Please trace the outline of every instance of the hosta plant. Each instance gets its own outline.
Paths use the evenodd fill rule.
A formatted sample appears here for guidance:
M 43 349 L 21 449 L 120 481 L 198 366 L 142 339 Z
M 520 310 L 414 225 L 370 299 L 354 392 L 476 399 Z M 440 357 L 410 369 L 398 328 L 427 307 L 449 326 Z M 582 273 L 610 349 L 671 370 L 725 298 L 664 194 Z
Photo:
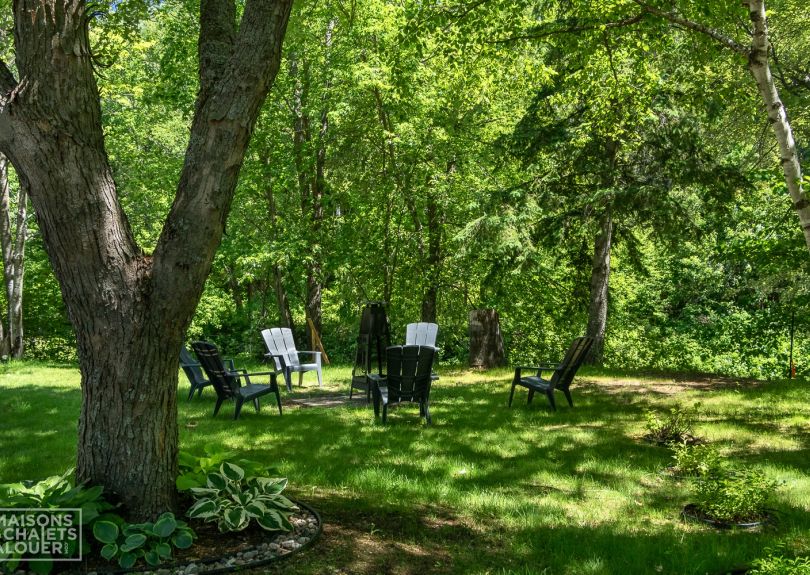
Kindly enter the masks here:
M 29 481 L 0 485 L 0 507 L 23 509 L 37 508 L 44 509 L 81 509 L 81 526 L 89 527 L 100 518 L 106 517 L 114 507 L 103 498 L 103 488 L 99 486 L 73 485 L 74 469 L 69 469 L 64 474 L 52 476 L 39 481 Z M 13 570 L 18 568 L 23 561 L 23 555 L 18 551 L 0 546 L 0 572 L 3 566 Z M 45 552 L 36 557 L 36 561 L 27 561 L 27 569 L 36 573 L 49 573 L 53 568 L 52 554 Z M 61 541 L 65 546 L 66 553 L 60 553 L 58 558 L 73 557 L 79 552 L 79 542 L 71 538 L 66 538 Z M 87 549 L 87 541 L 83 536 L 83 547 Z
M 246 477 L 244 469 L 230 462 L 222 462 L 219 472 L 207 474 L 206 487 L 190 489 L 196 500 L 187 513 L 188 517 L 201 519 L 211 522 L 216 522 L 220 531 L 224 532 L 244 530 L 254 519 L 263 529 L 289 531 L 293 529 L 288 517 L 298 508 L 281 493 L 287 485 L 286 478 L 254 477 Z
M 93 533 L 96 539 L 105 545 L 101 549 L 101 556 L 110 561 L 117 560 L 121 567 L 130 568 L 142 557 L 148 565 L 155 566 L 172 558 L 172 548 L 185 549 L 191 546 L 195 535 L 192 529 L 183 521 L 177 520 L 171 512 L 163 513 L 154 523 L 144 523 L 132 524 L 121 521 L 97 521 L 93 527 Z
M 219 445 L 206 445 L 204 449 L 205 454 L 200 456 L 184 451 L 180 451 L 178 459 L 179 474 L 176 480 L 177 491 L 189 491 L 193 488 L 205 487 L 208 474 L 217 471 L 224 462 L 232 463 L 243 469 L 248 477 L 257 476 L 266 476 L 274 472 L 262 463 L 238 457 L 237 452 L 223 451 Z

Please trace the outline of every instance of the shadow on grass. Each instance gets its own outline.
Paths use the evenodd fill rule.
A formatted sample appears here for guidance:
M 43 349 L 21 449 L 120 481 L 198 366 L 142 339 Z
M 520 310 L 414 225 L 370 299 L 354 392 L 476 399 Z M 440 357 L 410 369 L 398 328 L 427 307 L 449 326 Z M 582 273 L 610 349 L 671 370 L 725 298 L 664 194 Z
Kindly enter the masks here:
M 425 427 L 414 405 L 391 411 L 386 427 L 375 421 L 370 405 L 303 408 L 287 405 L 281 417 L 267 401 L 258 415 L 246 406 L 240 420 L 232 421 L 233 406 L 225 406 L 217 418 L 210 417 L 215 399 L 210 389 L 187 403 L 182 379 L 178 400 L 181 449 L 199 453 L 210 442 L 277 467 L 290 481 L 292 495 L 315 505 L 325 517 L 324 541 L 304 555 L 272 569 L 289 573 L 543 573 L 566 574 L 713 573 L 750 560 L 785 531 L 810 532 L 810 519 L 801 511 L 782 508 L 784 520 L 777 533 L 720 532 L 681 522 L 677 513 L 689 497 L 685 482 L 674 481 L 657 473 L 670 462 L 670 450 L 638 441 L 647 409 L 666 410 L 677 401 L 712 401 L 699 416 L 699 425 L 710 430 L 721 427 L 744 437 L 755 436 L 764 444 L 786 437 L 807 448 L 807 427 L 794 419 L 808 416 L 807 391 L 786 385 L 764 384 L 717 390 L 690 387 L 676 397 L 626 388 L 605 390 L 597 384 L 575 385 L 573 410 L 561 400 L 558 412 L 551 412 L 541 395 L 528 407 L 524 391 L 508 409 L 509 374 L 499 372 L 496 377 L 465 384 L 445 375 L 434 387 L 431 409 L 435 425 Z M 0 438 L 4 450 L 0 482 L 60 473 L 75 460 L 76 421 L 80 410 L 80 390 L 35 385 L 8 389 L 0 398 Z M 773 448 L 760 452 L 740 451 L 739 458 L 753 462 L 767 461 L 802 473 L 802 451 Z M 306 387 L 284 398 L 346 393 L 334 385 L 324 389 Z

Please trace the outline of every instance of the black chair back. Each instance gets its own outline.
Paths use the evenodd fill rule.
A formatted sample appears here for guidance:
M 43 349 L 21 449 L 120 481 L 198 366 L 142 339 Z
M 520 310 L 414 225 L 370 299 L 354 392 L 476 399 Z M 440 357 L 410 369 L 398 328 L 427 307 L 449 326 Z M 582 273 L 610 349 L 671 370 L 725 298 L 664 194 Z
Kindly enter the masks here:
M 226 369 L 216 346 L 208 342 L 197 341 L 192 343 L 192 348 L 208 378 L 214 387 L 219 398 L 224 399 L 229 399 L 239 395 L 238 391 L 240 386 L 239 378 L 233 375 Z
M 192 385 L 202 385 L 208 383 L 200 367 L 200 364 L 192 356 L 185 346 L 182 346 L 180 352 L 180 365 Z
M 577 371 L 587 356 L 589 350 L 593 342 L 593 338 L 587 337 L 579 337 L 573 340 L 561 363 L 552 376 L 551 381 L 551 385 L 562 390 L 567 390 L 572 382 Z
M 391 346 L 386 349 L 387 372 L 387 385 L 390 402 L 427 400 L 430 392 L 432 368 L 436 349 L 430 346 L 406 345 L 404 346 Z

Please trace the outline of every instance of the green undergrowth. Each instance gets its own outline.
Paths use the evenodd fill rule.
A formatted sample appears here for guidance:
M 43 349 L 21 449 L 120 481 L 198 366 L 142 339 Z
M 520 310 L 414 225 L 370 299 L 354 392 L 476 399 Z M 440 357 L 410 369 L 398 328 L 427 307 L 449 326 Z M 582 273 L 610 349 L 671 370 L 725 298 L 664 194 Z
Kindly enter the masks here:
M 178 406 L 181 448 L 200 453 L 211 442 L 277 468 L 290 481 L 288 493 L 319 508 L 330 526 L 322 544 L 281 568 L 286 573 L 648 574 L 715 574 L 756 560 L 766 550 L 787 541 L 803 549 L 810 547 L 810 476 L 807 461 L 810 430 L 810 390 L 805 382 L 768 383 L 585 371 L 572 388 L 576 408 L 569 409 L 561 397 L 555 414 L 540 395 L 527 407 L 525 390 L 517 390 L 513 408 L 506 408 L 511 372 L 506 369 L 488 371 L 442 370 L 431 396 L 432 427 L 423 425 L 414 406 L 392 410 L 386 427 L 375 422 L 371 408 L 361 403 L 332 408 L 298 406 L 289 401 L 316 395 L 348 395 L 349 367 L 326 367 L 324 388 L 318 388 L 313 373 L 306 374 L 304 387 L 281 393 L 286 405 L 281 418 L 268 400 L 258 415 L 247 405 L 239 422 L 231 420 L 232 407 L 225 405 L 216 420 L 211 415 L 215 396 L 209 387 L 198 400 L 185 401 L 187 384 L 181 375 Z M 775 497 L 776 525 L 759 531 L 718 530 L 681 520 L 678 512 L 691 499 L 688 481 L 661 471 L 672 463 L 672 451 L 643 441 L 646 413 L 698 406 L 694 412 L 694 433 L 715 445 L 721 456 L 780 481 Z M 0 370 L 0 446 L 0 483 L 57 474 L 74 465 L 76 432 L 80 406 L 79 375 L 77 369 L 17 362 Z

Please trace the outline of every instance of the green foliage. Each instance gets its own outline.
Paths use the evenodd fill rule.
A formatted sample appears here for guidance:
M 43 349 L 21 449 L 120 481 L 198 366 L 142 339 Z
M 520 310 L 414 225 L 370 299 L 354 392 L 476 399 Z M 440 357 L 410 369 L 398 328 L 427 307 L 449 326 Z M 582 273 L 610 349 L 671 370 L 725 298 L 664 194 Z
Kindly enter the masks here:
M 704 475 L 695 479 L 694 486 L 695 503 L 698 509 L 708 517 L 715 520 L 729 523 L 761 520 L 778 487 L 778 482 L 767 477 L 761 470 L 751 469 L 736 470 L 732 469 L 722 473 Z
M 81 509 L 81 525 L 92 526 L 98 519 L 106 516 L 113 506 L 104 500 L 102 486 L 87 487 L 83 485 L 73 485 L 72 478 L 75 470 L 70 469 L 61 475 L 52 476 L 39 481 L 29 481 L 0 485 L 0 507 L 19 508 Z M 37 573 L 49 573 L 53 566 L 52 561 L 29 562 L 28 568 Z M 20 564 L 21 555 L 15 552 L 9 553 L 4 552 L 0 558 L 7 560 L 8 567 L 13 570 Z M 78 551 L 78 542 L 67 540 L 67 554 L 60 553 L 60 557 L 75 555 Z M 49 554 L 39 556 L 46 559 L 50 558 Z
M 689 409 L 678 406 L 670 408 L 666 415 L 653 411 L 649 411 L 645 414 L 646 420 L 645 426 L 646 430 L 645 439 L 661 444 L 694 442 L 693 429 L 694 416 L 700 404 L 696 404 L 693 408 Z
M 195 534 L 186 522 L 176 519 L 173 513 L 165 512 L 153 523 L 149 522 L 134 524 L 126 523 L 121 518 L 97 521 L 93 526 L 93 534 L 96 540 L 104 544 L 100 552 L 101 556 L 110 561 L 117 560 L 121 567 L 127 569 L 133 567 L 141 557 L 148 565 L 154 566 L 172 559 L 172 548 L 185 549 L 192 545 Z
M 752 569 L 748 571 L 748 575 L 810 575 L 810 556 L 805 556 L 791 557 L 784 543 L 773 547 L 766 548 L 764 552 L 764 557 L 758 558 L 752 562 Z
M 721 473 L 723 468 L 723 460 L 720 455 L 719 451 L 714 445 L 706 443 L 698 444 L 691 444 L 687 442 L 669 443 L 673 451 L 674 467 L 677 473 L 682 476 L 700 476 L 715 475 Z
M 180 450 L 178 458 L 179 475 L 176 480 L 176 486 L 179 491 L 187 491 L 193 488 L 205 486 L 208 474 L 217 470 L 226 462 L 237 465 L 242 468 L 247 476 L 254 477 L 272 474 L 274 470 L 259 462 L 239 457 L 237 452 L 225 450 L 219 445 L 209 444 L 204 447 L 205 455 L 199 456 Z
M 254 519 L 263 529 L 287 531 L 293 530 L 288 518 L 297 508 L 292 502 L 281 494 L 287 483 L 285 478 L 247 477 L 243 468 L 228 462 L 223 462 L 218 472 L 208 474 L 205 488 L 191 488 L 196 500 L 187 513 L 188 517 L 203 519 L 209 522 L 216 522 L 220 531 L 225 532 L 244 530 Z

